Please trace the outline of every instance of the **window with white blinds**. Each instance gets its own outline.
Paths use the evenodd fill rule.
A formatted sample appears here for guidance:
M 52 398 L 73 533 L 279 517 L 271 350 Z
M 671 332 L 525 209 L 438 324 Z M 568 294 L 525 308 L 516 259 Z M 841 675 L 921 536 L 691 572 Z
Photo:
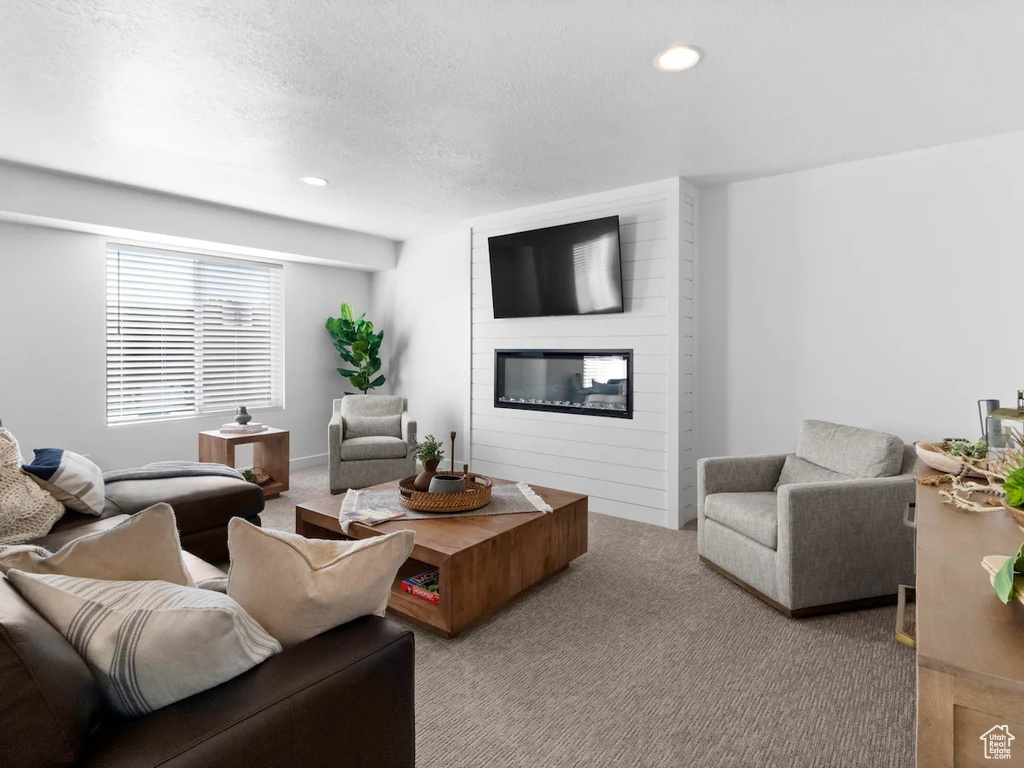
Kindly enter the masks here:
M 229 412 L 241 404 L 251 408 L 283 406 L 283 273 L 280 265 L 110 245 L 106 257 L 106 384 L 108 425 L 175 419 Z
M 627 362 L 622 356 L 610 357 L 585 356 L 584 360 L 583 373 L 583 388 L 591 388 L 595 382 L 605 383 L 613 379 L 626 379 L 628 375 Z

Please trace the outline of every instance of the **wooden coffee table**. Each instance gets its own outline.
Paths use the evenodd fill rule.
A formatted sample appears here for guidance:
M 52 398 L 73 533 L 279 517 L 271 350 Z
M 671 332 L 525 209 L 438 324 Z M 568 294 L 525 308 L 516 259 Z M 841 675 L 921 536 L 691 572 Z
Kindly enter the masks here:
M 571 560 L 588 551 L 588 496 L 535 486 L 534 490 L 554 509 L 552 513 L 533 512 L 518 514 L 475 517 L 399 520 L 371 527 L 352 522 L 347 538 L 360 539 L 401 530 L 414 530 L 417 538 L 410 558 L 399 571 L 392 588 L 388 609 L 449 638 L 513 600 L 516 596 L 566 567 Z M 329 495 L 296 505 L 296 532 L 311 538 L 343 538 L 338 517 L 343 495 Z M 439 568 L 439 603 L 435 604 L 401 591 L 401 580 L 434 566 Z M 378 489 L 398 486 L 396 482 L 373 486 Z

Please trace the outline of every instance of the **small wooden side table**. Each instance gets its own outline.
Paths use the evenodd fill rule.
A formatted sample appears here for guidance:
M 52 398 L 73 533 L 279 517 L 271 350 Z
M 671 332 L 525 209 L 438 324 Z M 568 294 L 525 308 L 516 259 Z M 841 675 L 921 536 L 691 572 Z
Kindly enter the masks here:
M 275 428 L 269 428 L 263 431 L 249 434 L 224 433 L 217 430 L 199 432 L 199 461 L 224 464 L 235 467 L 235 446 L 243 444 L 253 443 L 253 464 L 271 477 L 270 481 L 262 486 L 266 500 L 275 498 L 289 489 L 289 431 Z

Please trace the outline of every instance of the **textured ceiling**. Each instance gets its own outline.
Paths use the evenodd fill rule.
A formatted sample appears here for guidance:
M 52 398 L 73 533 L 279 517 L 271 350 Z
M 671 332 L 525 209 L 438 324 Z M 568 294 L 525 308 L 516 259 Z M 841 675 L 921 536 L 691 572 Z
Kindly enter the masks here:
M 1024 2 L 984 0 L 507 0 L 398 1 L 258 0 L 0 0 L 0 158 L 400 238 L 442 228 L 466 217 L 677 175 L 701 182 L 765 175 L 1024 129 Z M 703 48 L 705 59 L 692 71 L 669 76 L 652 68 L 654 54 L 676 40 Z M 314 190 L 296 182 L 309 173 L 328 177 L 332 186 Z

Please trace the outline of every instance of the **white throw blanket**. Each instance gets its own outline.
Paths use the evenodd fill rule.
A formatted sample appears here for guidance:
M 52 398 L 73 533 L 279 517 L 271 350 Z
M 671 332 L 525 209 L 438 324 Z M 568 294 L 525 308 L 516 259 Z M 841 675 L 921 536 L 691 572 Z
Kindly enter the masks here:
M 34 482 L 21 468 L 22 458 L 17 441 L 8 430 L 0 428 L 0 544 L 19 544 L 47 535 L 52 526 L 64 513 L 64 506 Z

